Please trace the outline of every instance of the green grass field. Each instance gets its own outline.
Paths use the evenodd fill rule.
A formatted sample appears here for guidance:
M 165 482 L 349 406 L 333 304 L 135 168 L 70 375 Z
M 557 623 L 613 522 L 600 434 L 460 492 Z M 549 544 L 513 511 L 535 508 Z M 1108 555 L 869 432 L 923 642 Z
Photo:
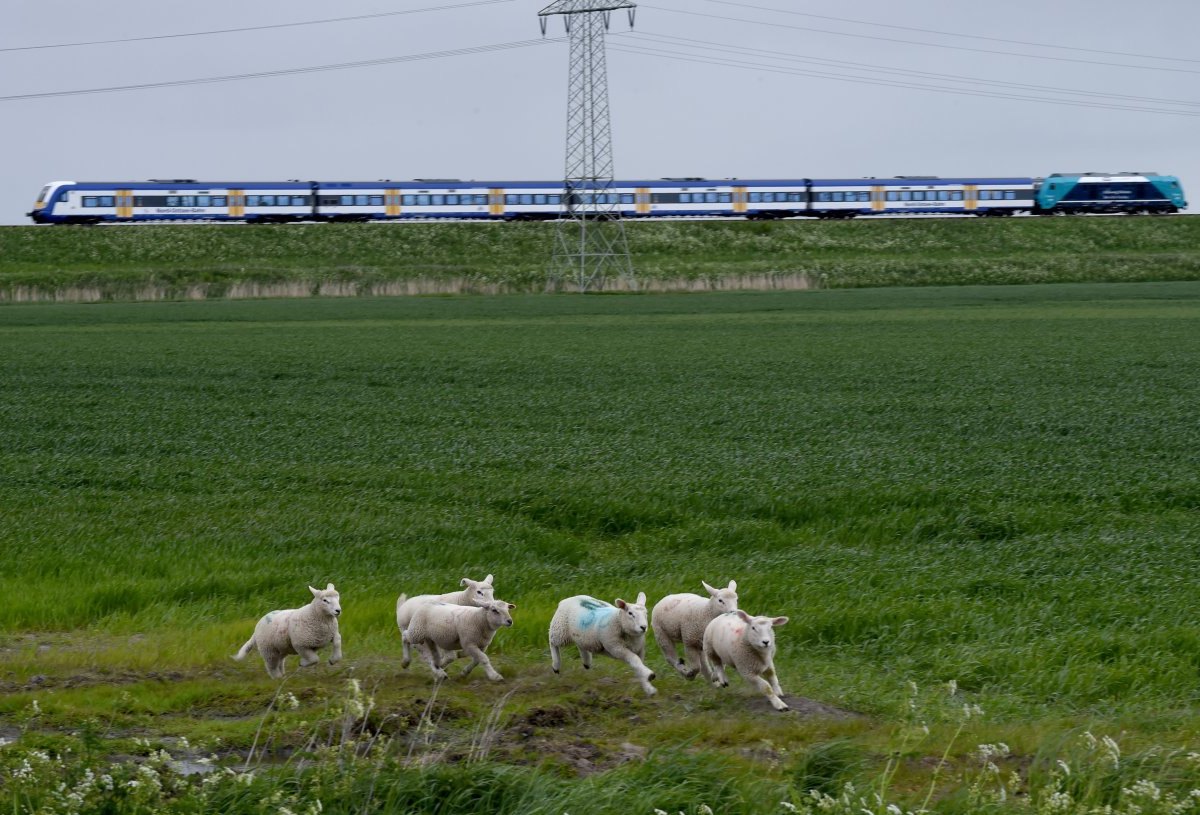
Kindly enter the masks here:
M 1200 640 L 1195 589 L 1200 557 L 1200 282 L 595 297 L 376 298 L 15 306 L 0 309 L 0 692 L 0 810 L 61 812 L 301 812 L 319 797 L 326 812 L 689 812 L 862 811 L 1015 812 L 1171 812 L 1200 782 Z M 659 695 L 645 698 L 626 666 L 601 658 L 589 675 L 569 653 L 561 677 L 550 673 L 545 630 L 558 598 L 584 592 L 610 600 L 687 591 L 736 578 L 744 610 L 792 618 L 778 633 L 780 679 L 799 710 L 777 715 L 737 677 L 725 691 L 680 679 L 650 642 Z M 442 590 L 492 571 L 498 596 L 516 603 L 514 629 L 499 632 L 490 654 L 506 682 L 453 678 L 435 692 L 427 667 L 400 671 L 395 596 Z M 264 611 L 306 603 L 308 584 L 341 589 L 346 662 L 269 681 L 258 658 L 229 660 Z M 159 745 L 241 768 L 250 749 L 267 761 L 252 778 L 231 772 L 183 781 L 150 753 Z M 114 762 L 115 793 L 84 775 Z M 978 745 L 1004 742 L 1000 758 L 979 755 Z
M 340 224 L 264 226 L 0 227 L 0 301 L 193 299 L 235 297 L 482 292 L 541 292 L 546 286 L 546 270 L 556 224 L 468 224 L 410 223 L 379 225 Z M 1200 218 L 1057 218 L 865 220 L 838 223 L 801 220 L 761 223 L 734 221 L 629 222 L 626 228 L 641 287 L 651 290 L 813 288 L 1060 282 L 1187 280 L 1200 278 Z

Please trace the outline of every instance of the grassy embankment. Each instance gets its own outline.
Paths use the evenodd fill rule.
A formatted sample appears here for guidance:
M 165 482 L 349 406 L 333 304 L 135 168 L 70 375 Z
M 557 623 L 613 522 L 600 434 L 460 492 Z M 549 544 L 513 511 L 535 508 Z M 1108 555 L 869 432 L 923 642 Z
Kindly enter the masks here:
M 233 297 L 542 291 L 554 224 L 417 224 L 382 225 L 164 226 L 102 228 L 0 227 L 0 301 L 182 299 Z M 911 285 L 1180 280 L 1200 278 L 1200 218 L 1140 218 L 884 220 L 832 223 L 797 220 L 773 223 L 721 222 L 631 222 L 626 226 L 641 286 L 648 290 L 836 288 Z
M 1200 569 L 1200 422 L 1200 284 L 1172 283 L 600 298 L 430 298 L 35 306 L 0 309 L 1 424 L 0 736 L 19 739 L 0 751 L 0 802 L 14 810 L 53 802 L 59 780 L 95 806 L 52 811 L 298 812 L 320 797 L 326 811 L 551 812 L 781 812 L 780 801 L 804 807 L 806 789 L 855 793 L 828 811 L 884 810 L 888 802 L 955 813 L 1048 810 L 1065 790 L 1078 807 L 1141 802 L 1132 784 L 1146 778 L 1165 796 L 1199 787 L 1200 655 L 1194 576 Z M 651 643 L 659 695 L 643 697 L 624 666 L 602 659 L 588 676 L 571 654 L 562 677 L 549 672 L 544 633 L 557 599 L 572 594 L 657 597 L 736 577 L 746 610 L 792 617 L 779 634 L 781 680 L 800 711 L 775 715 L 738 679 L 724 692 L 676 677 Z M 494 571 L 500 596 L 517 603 L 515 629 L 500 632 L 491 652 L 506 682 L 453 678 L 434 695 L 426 668 L 400 672 L 393 612 L 396 593 L 441 590 Z M 261 612 L 306 602 L 306 583 L 342 589 L 346 662 L 269 682 L 259 660 L 229 662 Z M 180 754 L 179 736 L 239 767 L 253 744 L 282 770 L 185 783 L 155 760 L 108 769 L 119 789 L 106 793 L 82 769 L 161 744 Z M 993 774 L 977 744 L 1006 744 Z

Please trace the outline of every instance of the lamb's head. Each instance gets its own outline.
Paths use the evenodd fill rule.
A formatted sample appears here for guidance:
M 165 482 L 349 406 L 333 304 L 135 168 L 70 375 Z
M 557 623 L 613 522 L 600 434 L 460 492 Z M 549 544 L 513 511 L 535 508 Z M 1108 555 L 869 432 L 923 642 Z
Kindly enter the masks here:
M 341 612 L 340 596 L 333 583 L 329 583 L 323 591 L 309 586 L 310 591 L 313 597 L 312 605 L 316 607 L 323 613 L 332 617 L 339 617 Z
M 752 617 L 742 610 L 734 612 L 740 620 L 746 624 L 741 636 L 742 640 L 752 649 L 765 652 L 770 651 L 775 641 L 774 627 L 781 626 L 788 622 L 788 617 L 784 616 L 772 618 L 765 616 Z
M 489 627 L 495 629 L 502 627 L 511 627 L 513 623 L 510 610 L 515 608 L 515 604 L 509 603 L 502 600 L 490 600 L 482 603 L 480 606 L 485 612 L 487 616 L 487 622 Z
M 481 606 L 494 600 L 493 574 L 488 574 L 483 581 L 475 581 L 465 577 L 460 581 L 460 585 L 466 589 L 466 597 L 470 600 L 470 605 Z
M 647 629 L 648 617 L 646 606 L 646 596 L 644 592 L 639 592 L 636 603 L 630 603 L 618 598 L 615 602 L 616 607 L 621 610 L 619 617 L 621 629 L 624 634 L 632 637 L 644 635 Z
M 709 604 L 710 611 L 714 616 L 738 610 L 738 596 L 736 590 L 736 581 L 731 580 L 725 589 L 717 589 L 702 581 L 704 587 L 710 595 Z

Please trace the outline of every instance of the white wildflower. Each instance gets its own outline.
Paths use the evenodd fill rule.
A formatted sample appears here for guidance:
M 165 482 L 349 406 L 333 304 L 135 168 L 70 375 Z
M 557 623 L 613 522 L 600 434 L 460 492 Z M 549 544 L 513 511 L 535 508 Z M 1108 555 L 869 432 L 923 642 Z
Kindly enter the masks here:
M 31 702 L 32 715 L 36 716 L 41 714 L 41 709 L 39 703 L 37 699 L 33 699 Z
M 948 692 L 950 696 L 954 696 L 957 692 L 958 688 L 957 681 L 954 679 L 950 679 L 947 685 Z
M 798 808 L 794 805 L 787 801 L 781 801 L 780 804 L 781 807 L 789 812 L 798 812 Z
M 700 815 L 713 815 L 713 811 L 706 803 L 701 803 L 697 810 Z
M 289 692 L 283 697 L 284 704 L 290 709 L 296 709 L 301 705 L 299 700 L 293 693 Z
M 1070 776 L 1071 772 L 1070 765 L 1060 758 L 1057 762 L 1057 766 L 1061 771 L 1064 776 Z

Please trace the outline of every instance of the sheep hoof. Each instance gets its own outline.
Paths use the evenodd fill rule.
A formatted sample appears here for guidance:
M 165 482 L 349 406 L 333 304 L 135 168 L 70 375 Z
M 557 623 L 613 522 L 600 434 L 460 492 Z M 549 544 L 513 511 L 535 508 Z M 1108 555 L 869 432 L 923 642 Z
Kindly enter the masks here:
M 585 670 L 590 670 L 591 668 L 591 666 L 589 665 L 585 665 L 583 666 Z
M 649 681 L 653 681 L 657 678 L 655 673 L 651 672 L 648 676 L 647 678 Z
M 560 672 L 559 668 L 555 667 L 552 668 L 552 669 L 555 674 L 559 674 Z

